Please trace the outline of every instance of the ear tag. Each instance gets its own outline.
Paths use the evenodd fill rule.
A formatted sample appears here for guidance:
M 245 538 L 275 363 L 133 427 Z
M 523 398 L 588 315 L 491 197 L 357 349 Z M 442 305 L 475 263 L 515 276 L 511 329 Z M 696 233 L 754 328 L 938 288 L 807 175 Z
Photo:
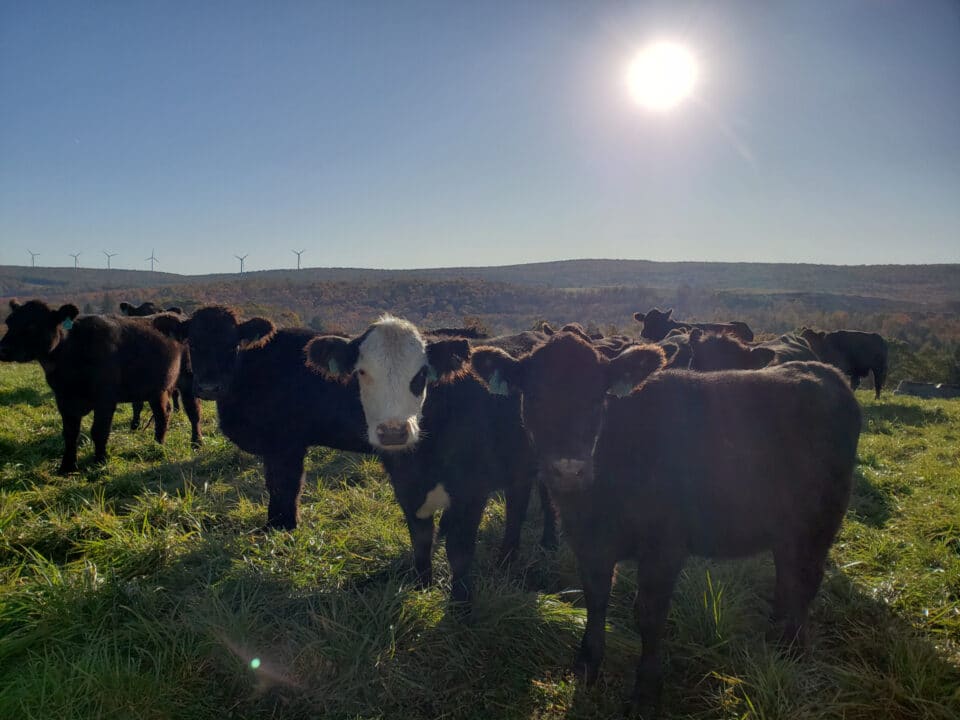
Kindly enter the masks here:
M 439 379 L 436 370 L 432 366 L 428 366 L 428 371 L 425 379 L 429 382 L 435 382 Z
M 339 375 L 341 372 L 340 367 L 338 363 L 335 358 L 331 358 L 328 362 L 328 369 L 331 375 Z
M 68 330 L 72 329 L 73 325 L 74 324 L 72 319 L 71 318 L 67 318 L 62 322 L 62 326 L 64 330 Z
M 499 370 L 495 370 L 491 376 L 490 380 L 488 382 L 489 391 L 493 394 L 506 396 L 509 395 L 509 386 L 501 377 Z
M 628 381 L 621 381 L 609 387 L 608 392 L 613 395 L 620 398 L 624 397 L 630 394 L 634 387 L 634 385 Z

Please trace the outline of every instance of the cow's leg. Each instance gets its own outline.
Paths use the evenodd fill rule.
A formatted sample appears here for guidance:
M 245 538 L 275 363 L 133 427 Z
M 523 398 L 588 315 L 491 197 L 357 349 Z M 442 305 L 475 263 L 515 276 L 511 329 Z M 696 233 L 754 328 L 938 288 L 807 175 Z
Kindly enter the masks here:
M 299 520 L 298 512 L 299 502 L 304 482 L 304 469 L 305 449 L 298 448 L 283 451 L 263 457 L 266 486 L 269 496 L 266 529 L 294 530 Z
M 550 551 L 555 550 L 558 545 L 556 511 L 547 487 L 542 478 L 538 476 L 537 480 L 537 484 L 543 517 L 543 532 L 540 543 L 543 548 Z
M 116 402 L 105 402 L 94 408 L 93 422 L 91 430 L 91 435 L 94 445 L 94 459 L 96 463 L 105 463 L 107 454 L 106 448 L 112 425 L 112 421 L 116 408 Z
M 885 382 L 886 373 L 884 368 L 873 368 L 873 377 L 875 389 L 875 398 L 879 400 L 882 388 Z
M 634 605 L 634 616 L 642 641 L 642 652 L 637 666 L 635 683 L 630 703 L 632 711 L 641 713 L 643 717 L 657 717 L 663 677 L 661 649 L 662 638 L 672 595 L 683 560 L 680 554 L 670 552 L 659 546 L 641 553 L 638 559 L 638 589 Z
M 805 625 L 809 609 L 823 578 L 824 564 L 829 546 L 823 547 L 821 543 L 804 540 L 774 549 L 774 556 L 776 571 L 776 582 L 774 612 L 775 618 L 783 622 L 781 640 L 785 647 L 795 645 L 797 649 L 804 649 L 806 645 Z
M 181 393 L 179 389 L 174 389 L 171 394 L 172 406 L 174 412 L 179 411 L 180 409 L 180 395 Z
M 849 375 L 850 385 L 853 390 L 857 390 L 860 385 L 861 378 L 856 372 L 851 372 Z
M 433 581 L 432 574 L 432 554 L 434 535 L 434 518 L 432 514 L 426 518 L 420 518 L 415 515 L 415 509 L 411 512 L 405 513 L 412 547 L 417 586 L 422 589 L 431 585 Z
M 140 427 L 141 415 L 144 403 L 141 401 L 134 401 L 131 403 L 132 409 L 132 416 L 129 427 L 131 431 L 136 431 Z
M 507 488 L 505 494 L 506 518 L 504 535 L 499 552 L 498 563 L 504 563 L 509 561 L 519 548 L 522 525 L 528 510 L 531 489 L 531 485 L 528 478 L 519 479 Z
M 587 684 L 593 684 L 598 677 L 600 665 L 604 655 L 606 615 L 615 563 L 613 559 L 600 556 L 578 557 L 587 613 L 587 622 L 581 645 L 574 662 L 573 670 L 578 678 L 583 678 Z
M 202 433 L 200 427 L 201 406 L 198 398 L 193 393 L 191 380 L 189 384 L 182 383 L 178 393 L 182 396 L 182 405 L 191 425 L 191 443 L 194 448 L 199 448 L 202 443 Z
M 154 430 L 156 443 L 163 444 L 168 427 L 170 414 L 169 401 L 169 392 L 165 390 L 149 401 L 154 418 Z
M 453 505 L 445 511 L 442 523 L 447 529 L 446 550 L 451 570 L 451 599 L 456 602 L 470 603 L 472 595 L 472 586 L 470 574 L 476 543 L 477 534 L 486 500 L 484 499 L 468 501 L 458 505 Z
M 64 441 L 64 450 L 61 463 L 57 471 L 59 475 L 65 475 L 77 471 L 77 448 L 80 431 L 81 421 L 82 416 L 68 413 L 64 413 L 61 409 L 62 425 L 62 433 Z

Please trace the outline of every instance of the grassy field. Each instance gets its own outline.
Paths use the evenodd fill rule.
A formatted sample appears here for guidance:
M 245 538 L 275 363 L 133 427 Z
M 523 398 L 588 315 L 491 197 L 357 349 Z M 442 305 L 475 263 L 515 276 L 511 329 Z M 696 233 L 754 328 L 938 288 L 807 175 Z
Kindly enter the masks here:
M 623 566 L 617 578 L 608 631 L 609 653 L 597 688 L 581 689 L 567 671 L 584 622 L 575 564 L 567 548 L 548 556 L 536 549 L 538 511 L 531 507 L 521 558 L 506 570 L 493 563 L 504 517 L 502 501 L 490 502 L 481 532 L 477 566 L 479 596 L 473 622 L 464 625 L 446 611 L 448 573 L 442 547 L 435 557 L 439 585 L 423 593 L 412 587 L 410 547 L 403 521 L 377 460 L 318 449 L 310 453 L 301 527 L 293 534 L 257 532 L 265 520 L 265 493 L 260 464 L 218 435 L 213 404 L 204 404 L 206 443 L 200 452 L 191 451 L 186 417 L 175 414 L 166 447 L 156 446 L 149 430 L 128 431 L 129 406 L 117 413 L 107 467 L 92 467 L 89 438 L 81 444 L 81 473 L 63 479 L 54 475 L 61 451 L 59 416 L 37 365 L 0 367 L 0 718 L 603 718 L 617 716 L 630 686 L 639 641 L 630 621 L 635 568 Z M 800 660 L 779 655 L 766 640 L 774 574 L 770 557 L 723 563 L 690 562 L 684 572 L 670 616 L 664 716 L 680 718 L 960 718 L 960 401 L 923 401 L 886 396 L 879 402 L 860 392 L 865 414 L 856 491 L 813 614 L 811 651 Z

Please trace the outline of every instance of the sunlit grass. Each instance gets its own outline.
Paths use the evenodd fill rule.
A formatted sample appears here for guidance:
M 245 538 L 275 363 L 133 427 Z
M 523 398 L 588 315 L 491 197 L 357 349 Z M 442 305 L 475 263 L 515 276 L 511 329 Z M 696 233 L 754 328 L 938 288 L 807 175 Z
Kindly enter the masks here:
M 509 571 L 496 567 L 495 554 L 503 523 L 503 503 L 491 502 L 483 521 L 477 563 L 479 601 L 471 624 L 447 614 L 448 575 L 442 543 L 434 559 L 438 585 L 424 592 L 413 589 L 407 530 L 377 461 L 321 449 L 310 452 L 301 526 L 295 533 L 261 534 L 266 498 L 260 464 L 219 436 L 212 404 L 204 403 L 205 446 L 191 451 L 186 418 L 175 414 L 166 448 L 155 447 L 149 430 L 128 431 L 129 407 L 118 412 L 105 468 L 91 467 L 89 440 L 80 447 L 81 473 L 63 479 L 54 475 L 61 449 L 59 419 L 38 367 L 0 365 L 0 717 L 23 718 L 438 718 L 590 718 L 616 716 L 633 680 L 632 663 L 641 645 L 631 622 L 635 568 L 620 568 L 609 617 L 608 654 L 597 689 L 584 689 L 566 672 L 585 622 L 575 563 L 567 546 L 551 557 L 536 550 L 538 510 L 531 508 L 521 555 Z M 767 639 L 774 568 L 768 556 L 718 564 L 695 559 L 684 568 L 668 625 L 664 715 L 679 718 L 956 718 L 960 712 L 960 401 L 925 401 L 887 396 L 877 403 L 863 392 L 865 423 L 855 495 L 814 610 L 810 654 L 798 659 L 781 655 Z

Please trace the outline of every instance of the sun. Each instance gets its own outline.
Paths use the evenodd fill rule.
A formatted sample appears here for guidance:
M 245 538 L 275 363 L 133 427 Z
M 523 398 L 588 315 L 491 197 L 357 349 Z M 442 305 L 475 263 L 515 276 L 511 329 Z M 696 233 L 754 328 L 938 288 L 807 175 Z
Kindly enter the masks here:
M 663 112 L 673 109 L 692 94 L 698 75 L 697 63 L 692 53 L 684 46 L 673 42 L 661 41 L 650 45 L 639 52 L 630 63 L 627 72 L 627 84 L 631 95 L 636 102 L 646 109 Z

